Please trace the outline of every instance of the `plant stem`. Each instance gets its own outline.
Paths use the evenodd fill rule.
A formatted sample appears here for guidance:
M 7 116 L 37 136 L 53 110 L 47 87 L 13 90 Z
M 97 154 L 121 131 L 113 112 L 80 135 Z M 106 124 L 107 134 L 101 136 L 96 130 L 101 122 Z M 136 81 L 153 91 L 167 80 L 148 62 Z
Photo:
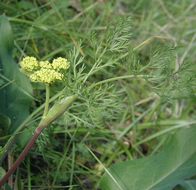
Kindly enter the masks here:
M 49 109 L 49 105 L 50 93 L 50 89 L 49 84 L 46 84 L 45 88 L 46 86 L 46 92 L 45 105 L 43 116 L 44 117 L 46 117 L 47 114 Z
M 0 189 L 9 178 L 15 171 L 21 163 L 25 158 L 34 145 L 37 139 L 43 130 L 43 129 L 47 127 L 54 121 L 64 113 L 72 103 L 76 100 L 77 96 L 75 95 L 71 96 L 70 96 L 62 100 L 51 108 L 47 116 L 48 117 L 43 118 L 38 126 L 35 131 L 32 137 L 27 144 L 22 152 L 14 163 L 11 168 L 9 168 L 6 174 L 0 180 Z
M 35 131 L 33 136 L 24 149 L 15 162 L 12 166 L 7 172 L 4 176 L 0 181 L 0 189 L 3 185 L 15 171 L 20 164 L 25 158 L 26 156 L 29 152 L 35 143 L 37 139 L 41 133 L 44 127 L 42 126 L 38 126 Z
M 30 115 L 27 118 L 15 131 L 9 139 L 4 147 L 2 155 L 0 159 L 0 165 L 2 165 L 3 160 L 4 160 L 8 153 L 8 152 L 13 150 L 14 145 L 16 137 L 27 125 L 27 124 L 30 120 L 31 119 L 43 109 L 45 105 L 45 103 L 43 104 L 38 108 Z M 55 100 L 63 93 L 64 89 L 50 99 L 49 103 Z
M 12 167 L 13 163 L 13 158 L 12 153 L 8 153 L 8 169 L 10 169 Z M 8 181 L 9 186 L 12 188 L 13 188 L 13 179 L 12 175 L 11 175 Z

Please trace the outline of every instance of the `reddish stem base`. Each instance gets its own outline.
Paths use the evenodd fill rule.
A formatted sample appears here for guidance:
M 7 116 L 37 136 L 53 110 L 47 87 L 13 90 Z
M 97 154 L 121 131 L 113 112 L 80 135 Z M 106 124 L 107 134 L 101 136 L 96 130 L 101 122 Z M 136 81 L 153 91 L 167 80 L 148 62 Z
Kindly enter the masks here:
M 37 127 L 35 131 L 33 136 L 26 146 L 22 152 L 19 156 L 18 158 L 12 166 L 7 172 L 4 176 L 0 181 L 0 189 L 3 186 L 6 181 L 8 181 L 9 177 L 14 173 L 17 168 L 25 158 L 26 156 L 32 148 L 34 145 L 37 139 L 41 133 L 43 129 L 43 128 L 44 127 L 41 126 Z

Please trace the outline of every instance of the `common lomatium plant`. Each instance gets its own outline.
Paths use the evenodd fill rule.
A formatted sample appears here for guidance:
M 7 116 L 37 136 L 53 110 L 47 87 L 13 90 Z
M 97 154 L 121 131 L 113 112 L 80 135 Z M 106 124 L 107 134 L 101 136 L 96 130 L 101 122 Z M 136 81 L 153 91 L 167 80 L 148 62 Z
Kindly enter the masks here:
M 11 175 L 25 158 L 28 153 L 35 143 L 40 134 L 41 134 L 42 130 L 49 126 L 51 123 L 64 113 L 69 106 L 73 103 L 76 98 L 76 95 L 70 96 L 63 99 L 58 102 L 55 103 L 51 109 L 49 109 L 50 87 L 53 83 L 59 82 L 63 80 L 67 71 L 70 66 L 70 64 L 67 59 L 60 57 L 55 59 L 51 62 L 47 61 L 39 61 L 34 57 L 27 56 L 20 62 L 21 70 L 25 75 L 27 75 L 32 82 L 36 82 L 44 84 L 46 87 L 46 94 L 45 107 L 42 119 L 28 143 L 21 154 L 20 154 L 18 158 L 12 166 L 0 181 L 0 188 L 2 187 L 4 183 L 8 180 Z

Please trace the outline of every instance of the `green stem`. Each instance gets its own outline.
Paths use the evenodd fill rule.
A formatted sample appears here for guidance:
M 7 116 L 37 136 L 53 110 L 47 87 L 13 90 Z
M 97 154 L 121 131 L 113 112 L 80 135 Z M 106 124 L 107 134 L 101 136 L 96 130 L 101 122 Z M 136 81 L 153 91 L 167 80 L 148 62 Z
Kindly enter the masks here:
M 47 114 L 49 109 L 49 105 L 50 93 L 50 89 L 49 84 L 46 84 L 46 92 L 45 105 L 43 116 L 44 117 L 46 117 Z

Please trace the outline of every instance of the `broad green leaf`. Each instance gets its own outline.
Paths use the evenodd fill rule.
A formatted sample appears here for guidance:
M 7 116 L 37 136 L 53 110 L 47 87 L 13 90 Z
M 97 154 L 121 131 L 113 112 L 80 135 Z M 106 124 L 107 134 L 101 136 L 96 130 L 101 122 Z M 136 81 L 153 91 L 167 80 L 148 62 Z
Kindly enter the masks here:
M 182 186 L 182 188 L 183 186 L 185 190 L 196 190 L 196 180 L 187 180 L 179 184 Z
M 101 182 L 100 186 L 102 190 L 170 190 L 178 184 L 183 180 L 191 177 L 196 174 L 196 127 L 189 127 L 182 129 L 172 136 L 171 140 L 167 143 L 161 152 L 156 155 L 146 157 L 141 159 L 129 161 L 124 162 L 115 164 L 109 169 L 109 173 L 106 173 Z
M 20 72 L 18 66 L 12 57 L 12 53 L 13 47 L 14 46 L 12 32 L 10 24 L 6 16 L 0 16 L 0 70 L 1 74 L 6 80 L 8 84 L 3 88 L 0 89 L 0 113 L 8 116 L 11 120 L 11 130 L 14 131 L 29 114 L 29 109 L 32 99 L 32 88 L 30 82 L 26 77 L 25 75 Z

